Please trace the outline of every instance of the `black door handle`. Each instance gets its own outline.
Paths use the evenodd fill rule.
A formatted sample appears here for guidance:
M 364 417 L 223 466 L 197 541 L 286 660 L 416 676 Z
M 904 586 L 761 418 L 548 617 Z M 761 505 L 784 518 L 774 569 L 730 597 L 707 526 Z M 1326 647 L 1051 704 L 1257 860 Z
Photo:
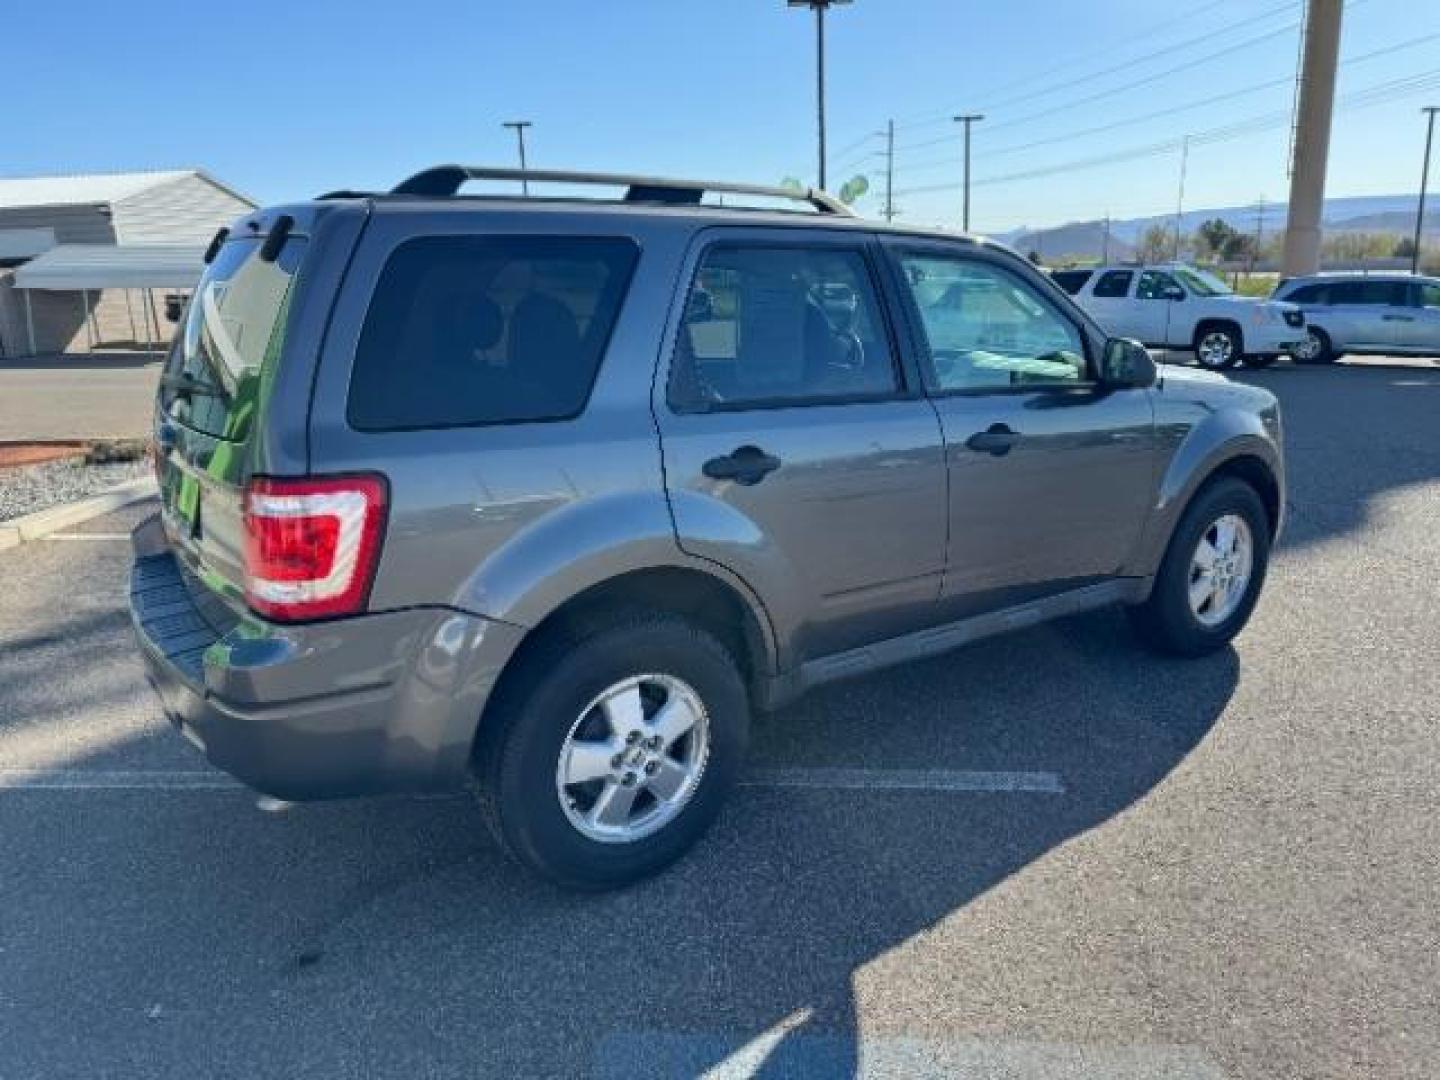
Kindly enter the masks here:
M 702 467 L 703 474 L 713 479 L 731 480 L 746 487 L 760 482 L 767 475 L 781 466 L 781 460 L 752 445 L 746 445 L 738 448 L 730 454 L 713 458 L 705 462 Z
M 1021 436 L 1003 423 L 994 423 L 985 431 L 976 433 L 966 440 L 966 446 L 973 451 L 988 453 L 997 457 L 1006 455 Z

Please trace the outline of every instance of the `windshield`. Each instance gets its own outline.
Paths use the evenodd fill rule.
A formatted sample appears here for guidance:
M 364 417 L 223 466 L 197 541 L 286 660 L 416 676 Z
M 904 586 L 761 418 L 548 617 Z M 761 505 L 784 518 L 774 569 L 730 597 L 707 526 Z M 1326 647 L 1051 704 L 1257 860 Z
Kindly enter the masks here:
M 1220 296 L 1233 295 L 1233 290 L 1221 279 L 1205 270 L 1186 266 L 1174 267 L 1172 272 L 1186 287 L 1194 295 L 1203 296 Z
M 293 281 L 307 242 L 302 238 L 290 238 L 273 263 L 259 258 L 260 239 L 226 242 L 202 278 L 189 305 L 162 378 L 162 405 L 178 423 L 229 442 L 245 439 L 259 394 L 261 380 L 280 345 Z

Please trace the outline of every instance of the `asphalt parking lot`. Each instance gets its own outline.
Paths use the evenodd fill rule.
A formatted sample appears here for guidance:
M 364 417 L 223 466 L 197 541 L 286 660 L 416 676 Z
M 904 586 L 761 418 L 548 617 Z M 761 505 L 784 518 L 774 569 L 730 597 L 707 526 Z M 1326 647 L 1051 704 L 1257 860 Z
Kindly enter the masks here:
M 1199 662 L 1157 660 L 1137 648 L 1118 612 L 1083 616 L 820 692 L 757 725 L 753 773 L 708 841 L 667 875 L 625 892 L 596 898 L 561 894 L 508 866 L 461 798 L 334 803 L 263 814 L 164 725 L 133 655 L 123 597 L 135 508 L 0 556 L 0 1076 L 694 1076 L 962 1076 L 1015 1078 L 1434 1077 L 1440 1054 L 1440 588 L 1440 369 L 1431 364 L 1271 370 L 1239 376 L 1275 389 L 1285 403 L 1291 475 L 1291 518 L 1257 617 L 1233 650 Z M 959 783 L 905 786 L 927 769 Z

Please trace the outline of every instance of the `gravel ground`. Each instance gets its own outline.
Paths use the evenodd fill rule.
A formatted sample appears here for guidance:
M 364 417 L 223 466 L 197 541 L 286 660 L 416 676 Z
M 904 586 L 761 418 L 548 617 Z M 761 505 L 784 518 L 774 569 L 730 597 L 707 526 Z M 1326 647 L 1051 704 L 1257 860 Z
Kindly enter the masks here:
M 100 493 L 120 483 L 146 475 L 150 468 L 146 460 L 98 465 L 87 465 L 75 460 L 62 460 L 35 465 L 0 470 L 0 521 L 5 521 L 54 506 Z

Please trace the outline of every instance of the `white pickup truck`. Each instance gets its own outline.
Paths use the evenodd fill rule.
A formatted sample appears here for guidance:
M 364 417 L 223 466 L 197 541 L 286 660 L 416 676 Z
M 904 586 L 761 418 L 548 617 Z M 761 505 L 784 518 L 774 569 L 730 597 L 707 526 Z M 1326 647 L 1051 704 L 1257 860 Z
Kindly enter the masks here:
M 1296 304 L 1238 296 L 1215 275 L 1180 262 L 1156 265 L 1121 265 L 1052 271 L 1052 278 L 1110 334 L 1138 339 L 1149 347 L 1193 350 L 1200 366 L 1216 370 L 1232 367 L 1243 358 L 1249 367 L 1265 366 L 1306 338 L 1303 312 Z

